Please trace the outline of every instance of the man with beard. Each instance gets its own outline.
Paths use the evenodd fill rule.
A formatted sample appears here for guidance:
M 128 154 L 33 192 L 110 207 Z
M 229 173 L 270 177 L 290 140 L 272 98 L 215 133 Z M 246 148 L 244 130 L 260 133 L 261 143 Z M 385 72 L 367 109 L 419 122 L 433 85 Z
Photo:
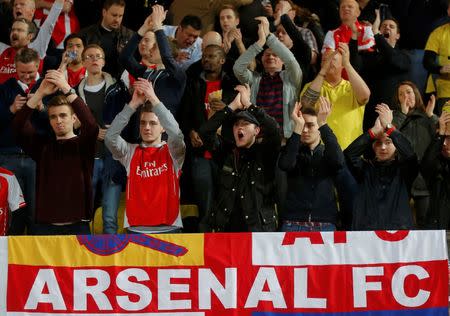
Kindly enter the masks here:
M 122 21 L 126 5 L 124 0 L 105 0 L 102 11 L 102 20 L 98 23 L 87 27 L 80 30 L 79 35 L 82 38 L 85 45 L 96 44 L 102 47 L 105 52 L 105 71 L 118 79 L 123 70 L 118 61 L 119 54 L 128 42 L 134 33 L 133 31 L 122 25 Z
M 41 60 L 45 57 L 48 45 L 51 39 L 51 35 L 57 19 L 60 13 L 63 8 L 64 0 L 56 0 L 49 14 L 47 19 L 42 26 L 39 32 L 32 20 L 34 12 L 34 1 L 30 0 L 18 0 L 14 2 L 13 15 L 15 19 L 12 26 L 10 34 L 10 42 L 11 46 L 0 42 L 0 83 L 4 82 L 9 78 L 16 77 L 16 72 L 14 62 L 14 58 L 16 53 L 20 48 L 27 47 L 31 48 L 37 51 Z M 35 40 L 36 33 L 37 35 Z
M 217 175 L 217 166 L 207 146 L 203 142 L 198 132 L 201 126 L 215 113 L 221 110 L 229 103 L 233 100 L 236 94 L 234 88 L 237 84 L 237 80 L 231 75 L 225 72 L 223 68 L 226 58 L 224 49 L 220 46 L 216 45 L 209 45 L 204 49 L 201 61 L 201 72 L 194 77 L 190 77 L 183 98 L 181 114 L 181 127 L 187 139 L 189 139 L 188 146 L 189 154 L 191 157 L 192 179 L 195 201 L 199 208 L 199 218 L 201 219 L 211 207 L 215 188 L 215 182 Z

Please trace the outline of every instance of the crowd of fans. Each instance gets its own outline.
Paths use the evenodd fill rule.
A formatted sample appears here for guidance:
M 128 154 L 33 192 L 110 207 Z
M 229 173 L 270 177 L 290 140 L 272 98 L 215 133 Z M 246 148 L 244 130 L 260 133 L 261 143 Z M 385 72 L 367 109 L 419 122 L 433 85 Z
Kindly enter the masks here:
M 131 233 L 236 232 L 431 229 L 448 229 L 450 222 L 450 0 L 329 0 L 319 1 L 297 0 L 180 0 L 166 1 L 82 0 L 0 0 L 0 235 L 22 235 L 91 234 L 90 226 L 96 207 L 102 206 L 103 234 L 118 233 L 118 208 L 123 195 L 126 207 L 123 226 Z M 181 217 L 180 205 L 197 205 L 198 215 Z

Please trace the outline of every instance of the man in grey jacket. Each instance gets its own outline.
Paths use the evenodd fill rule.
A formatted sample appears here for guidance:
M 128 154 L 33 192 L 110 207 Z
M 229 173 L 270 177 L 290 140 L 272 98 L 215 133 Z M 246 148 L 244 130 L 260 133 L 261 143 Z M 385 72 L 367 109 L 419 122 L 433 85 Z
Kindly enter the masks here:
M 290 118 L 290 114 L 294 108 L 299 91 L 302 79 L 302 71 L 292 52 L 273 35 L 269 30 L 269 23 L 266 17 L 258 17 L 254 19 L 261 21 L 258 27 L 258 40 L 252 45 L 237 59 L 233 69 L 236 78 L 243 84 L 248 83 L 251 87 L 251 102 L 262 108 L 270 115 L 276 119 L 282 129 L 284 138 L 288 138 L 292 135 L 293 127 Z M 263 73 L 254 72 L 248 69 L 249 65 L 256 56 L 263 51 L 262 62 L 264 69 Z M 266 43 L 268 47 L 264 50 Z

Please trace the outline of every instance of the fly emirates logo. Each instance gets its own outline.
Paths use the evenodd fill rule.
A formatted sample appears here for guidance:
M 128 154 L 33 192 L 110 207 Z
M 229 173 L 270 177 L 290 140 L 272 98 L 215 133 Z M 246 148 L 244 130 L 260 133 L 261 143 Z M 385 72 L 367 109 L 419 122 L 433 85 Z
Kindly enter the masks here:
M 148 178 L 152 177 L 159 176 L 163 173 L 167 172 L 168 168 L 167 163 L 165 162 L 158 165 L 156 161 L 149 162 L 145 161 L 143 165 L 142 164 L 137 166 L 136 171 L 136 175 L 141 177 L 142 178 Z
M 16 69 L 14 64 L 9 64 L 1 66 L 0 67 L 0 73 L 5 74 L 12 74 L 16 73 Z

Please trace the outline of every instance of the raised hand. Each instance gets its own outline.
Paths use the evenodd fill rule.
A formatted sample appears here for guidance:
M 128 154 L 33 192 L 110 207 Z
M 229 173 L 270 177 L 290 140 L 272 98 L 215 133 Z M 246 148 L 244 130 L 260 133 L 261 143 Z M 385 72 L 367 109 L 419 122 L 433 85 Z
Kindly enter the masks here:
M 241 95 L 242 94 L 238 93 L 233 100 L 228 106 L 234 111 L 238 110 L 239 109 L 243 109 L 243 107 L 241 103 Z
M 377 105 L 375 110 L 378 115 L 379 120 L 383 129 L 383 130 L 387 128 L 387 125 L 392 123 L 393 118 L 393 114 L 388 105 L 387 105 L 383 103 Z
M 338 45 L 338 51 L 342 56 L 342 63 L 344 67 L 346 67 L 350 65 L 350 54 L 348 44 L 341 42 Z
M 322 64 L 321 65 L 321 69 L 318 74 L 325 77 L 330 69 L 331 63 L 334 57 L 338 52 L 336 49 L 335 51 L 325 53 L 327 54 L 323 60 Z
M 376 117 L 378 118 L 376 119 L 374 125 L 371 129 L 372 133 L 376 136 L 374 137 L 379 137 L 384 133 L 384 129 L 381 124 L 380 119 L 380 117 Z
M 142 78 L 137 78 L 139 79 L 135 81 L 134 86 L 135 90 L 138 90 L 138 93 L 140 93 L 144 95 L 145 99 L 149 101 L 152 105 L 157 105 L 160 101 L 158 97 L 156 95 L 151 82 L 147 80 Z
M 242 41 L 242 37 L 241 30 L 237 28 L 234 28 L 230 30 L 228 34 L 229 34 L 230 40 L 231 42 L 235 40 L 240 41 Z
M 291 113 L 291 117 L 294 122 L 295 126 L 294 127 L 294 132 L 300 135 L 301 135 L 302 132 L 305 124 L 305 121 L 301 112 L 302 104 L 299 100 L 295 104 L 293 112 Z
M 161 28 L 163 24 L 163 22 L 166 18 L 166 16 L 167 12 L 165 11 L 163 6 L 159 5 L 154 5 L 153 7 L 152 5 L 152 10 L 151 19 L 153 23 L 153 30 L 156 30 Z
M 269 25 L 269 23 L 266 17 L 261 16 L 259 17 L 254 17 L 256 18 L 254 19 L 259 21 L 258 28 L 258 39 L 257 44 L 262 47 L 265 45 L 267 36 L 270 34 Z
M 375 35 L 379 33 L 381 33 L 380 32 L 379 28 L 381 23 L 380 14 L 380 9 L 375 9 L 375 15 L 376 17 L 373 24 L 372 25 L 372 30 L 374 34 Z
M 282 0 L 278 3 L 279 8 L 279 12 L 280 16 L 285 15 L 283 14 L 288 14 L 292 9 L 292 7 L 288 1 Z
M 240 102 L 243 108 L 243 109 L 247 109 L 251 104 L 250 98 L 251 94 L 251 90 L 249 84 L 244 84 L 246 85 L 237 85 L 235 88 L 235 90 L 239 92 L 240 98 Z
M 326 98 L 322 96 L 320 97 L 319 98 L 319 111 L 317 115 L 317 119 L 319 127 L 323 126 L 324 125 L 327 123 L 327 119 L 331 112 L 331 102 Z
M 58 87 L 49 79 L 47 78 L 47 74 L 46 76 L 42 82 L 41 83 L 38 89 L 33 97 L 33 100 L 35 97 L 40 98 L 44 97 L 46 96 L 57 92 L 58 91 Z
M 60 91 L 65 92 L 63 93 L 68 92 L 71 88 L 71 87 L 68 83 L 66 78 L 63 72 L 59 70 L 48 70 L 45 77 L 46 80 L 56 86 Z
M 450 135 L 450 128 L 447 128 L 447 126 L 450 122 L 450 113 L 443 110 L 439 119 L 439 134 L 442 135 Z
M 233 40 L 230 35 L 230 34 L 229 30 L 223 37 L 223 48 L 226 54 L 227 53 L 228 53 L 231 48 L 231 45 Z
M 139 79 L 143 79 L 142 78 L 138 78 L 133 85 L 133 91 L 132 98 L 128 105 L 132 108 L 135 109 L 136 109 L 146 101 L 146 97 L 144 92 L 142 91 L 142 87 L 139 83 L 138 85 Z
M 153 29 L 153 22 L 152 15 L 149 15 L 145 20 L 141 27 L 138 29 L 138 33 L 140 36 L 144 36 L 147 32 Z

